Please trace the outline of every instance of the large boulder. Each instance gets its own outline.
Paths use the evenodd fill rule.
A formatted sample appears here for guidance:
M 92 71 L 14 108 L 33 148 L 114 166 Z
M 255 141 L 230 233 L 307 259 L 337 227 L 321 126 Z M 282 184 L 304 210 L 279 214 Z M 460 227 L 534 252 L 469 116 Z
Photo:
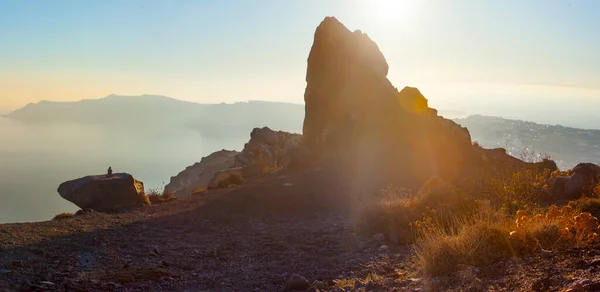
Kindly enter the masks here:
M 438 115 L 436 110 L 429 107 L 427 99 L 416 87 L 405 87 L 400 91 L 387 80 L 388 65 L 377 45 L 365 34 L 360 31 L 351 32 L 335 18 L 327 17 L 318 27 L 315 33 L 313 46 L 309 55 L 306 79 L 307 84 L 304 97 L 306 114 L 303 127 L 303 142 L 310 152 L 328 165 L 333 165 L 342 172 L 348 172 L 357 187 L 381 186 L 391 183 L 395 185 L 413 187 L 421 184 L 434 175 L 448 182 L 482 172 L 479 168 L 484 168 L 492 174 L 496 165 L 484 162 L 486 150 L 477 149 L 472 143 L 469 131 L 454 122 Z M 510 159 L 508 154 L 495 152 L 493 156 L 516 168 L 528 166 L 524 161 Z
M 196 189 L 207 189 L 210 182 L 216 174 L 233 166 L 239 153 L 236 151 L 222 150 L 213 153 L 206 157 L 203 157 L 200 162 L 188 167 L 177 175 L 171 178 L 169 184 L 165 186 L 165 190 L 180 196 L 188 195 Z
M 73 203 L 82 209 L 91 209 L 99 211 L 110 211 L 126 207 L 149 205 L 150 203 L 145 193 L 143 183 L 135 179 L 132 175 L 123 173 L 117 174 L 88 176 L 62 183 L 57 189 L 61 197 Z
M 564 197 L 574 199 L 581 197 L 585 193 L 590 191 L 599 182 L 600 176 L 600 166 L 590 163 L 581 163 L 572 168 L 573 175 L 565 182 L 564 187 Z
M 251 132 L 249 142 L 245 144 L 244 148 L 240 154 L 235 158 L 235 167 L 240 167 L 243 169 L 242 173 L 246 176 L 260 174 L 265 172 L 287 168 L 291 163 L 298 162 L 293 160 L 299 159 L 303 149 L 301 135 L 280 131 L 274 131 L 267 127 L 256 128 Z

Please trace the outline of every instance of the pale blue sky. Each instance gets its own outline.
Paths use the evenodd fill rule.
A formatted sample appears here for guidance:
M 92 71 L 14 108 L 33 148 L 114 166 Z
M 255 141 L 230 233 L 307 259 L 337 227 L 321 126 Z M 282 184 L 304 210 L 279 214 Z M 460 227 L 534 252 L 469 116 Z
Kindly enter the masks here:
M 578 88 L 577 92 L 585 91 L 585 98 L 599 98 L 600 70 L 600 1 L 531 0 L 487 1 L 402 0 L 378 1 L 339 0 L 169 1 L 130 0 L 108 1 L 30 1 L 2 0 L 0 4 L 0 108 L 13 108 L 41 100 L 75 100 L 100 97 L 110 94 L 161 94 L 181 99 L 202 102 L 227 102 L 255 99 L 303 103 L 306 63 L 315 28 L 325 16 L 335 16 L 352 30 L 361 29 L 377 42 L 390 64 L 390 80 L 398 87 L 409 85 L 421 87 L 426 96 L 440 105 L 450 105 L 473 85 L 480 88 L 482 96 L 498 89 L 538 96 L 531 88 Z M 553 95 L 549 98 L 568 101 L 572 94 L 567 90 L 564 95 Z

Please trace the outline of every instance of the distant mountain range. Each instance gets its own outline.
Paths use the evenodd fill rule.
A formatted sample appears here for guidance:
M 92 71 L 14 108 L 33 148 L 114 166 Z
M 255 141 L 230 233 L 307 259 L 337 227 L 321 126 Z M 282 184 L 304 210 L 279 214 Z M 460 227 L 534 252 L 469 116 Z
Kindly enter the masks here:
M 124 127 L 188 127 L 197 130 L 205 136 L 220 137 L 230 137 L 249 134 L 252 128 L 267 126 L 273 129 L 301 133 L 304 116 L 304 105 L 288 103 L 257 101 L 241 102 L 230 104 L 204 104 L 182 101 L 163 96 L 148 95 L 136 96 L 123 96 L 111 95 L 100 99 L 71 102 L 54 102 L 44 101 L 26 106 L 6 115 L 6 117 L 26 123 L 70 123 L 102 125 Z M 544 125 L 526 121 L 505 119 L 497 117 L 476 115 L 461 119 L 453 119 L 459 124 L 468 128 L 474 141 L 487 148 L 501 147 L 506 148 L 513 156 L 520 157 L 524 151 L 533 152 L 539 155 L 549 154 L 558 164 L 561 169 L 571 168 L 579 162 L 600 162 L 600 130 L 588 130 L 552 125 Z
M 556 125 L 546 125 L 518 120 L 513 120 L 495 117 L 475 115 L 464 119 L 455 119 L 454 121 L 469 129 L 473 140 L 478 142 L 482 146 L 487 148 L 500 147 L 506 148 L 509 153 L 519 158 L 524 151 L 532 152 L 538 155 L 538 159 L 545 154 L 549 154 L 562 170 L 571 168 L 580 162 L 600 163 L 600 130 L 590 130 L 573 128 Z
M 104 98 L 71 102 L 60 102 L 42 101 L 38 103 L 33 103 L 6 115 L 6 117 L 26 123 L 34 124 L 39 123 L 49 124 L 66 123 L 104 125 L 126 127 L 165 127 L 182 126 L 194 128 L 206 135 L 217 136 L 241 133 L 247 134 L 255 127 L 269 126 L 275 129 L 293 132 L 301 132 L 304 115 L 304 105 L 298 104 L 258 101 L 240 102 L 232 104 L 204 104 L 182 101 L 167 97 L 154 95 L 126 96 L 110 95 Z

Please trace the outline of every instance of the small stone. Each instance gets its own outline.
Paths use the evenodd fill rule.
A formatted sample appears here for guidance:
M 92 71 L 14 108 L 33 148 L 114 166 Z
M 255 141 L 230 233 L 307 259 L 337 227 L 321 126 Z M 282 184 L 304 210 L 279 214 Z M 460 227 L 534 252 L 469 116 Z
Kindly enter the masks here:
M 316 281 L 313 282 L 312 286 L 318 289 L 325 289 L 325 283 L 321 281 L 316 280 Z
M 154 246 L 152 250 L 155 254 L 159 255 L 157 254 L 160 254 L 160 252 L 157 246 L 156 246 L 155 247 Z
M 75 215 L 78 216 L 83 215 L 89 213 L 93 213 L 94 211 L 93 209 L 85 208 L 86 209 L 81 209 L 76 212 Z
M 372 239 L 377 242 L 383 242 L 385 239 L 385 235 L 381 233 L 380 233 L 373 235 Z
M 380 251 L 387 251 L 388 250 L 388 246 L 386 245 L 381 245 L 379 248 Z
M 11 273 L 11 270 L 5 269 L 0 269 L 0 274 L 4 274 Z
M 540 252 L 541 257 L 544 258 L 548 258 L 552 257 L 552 251 L 548 251 L 548 250 L 541 249 Z
M 584 289 L 592 283 L 593 282 L 589 279 L 581 279 L 574 282 L 570 285 L 570 288 L 577 289 Z
M 297 274 L 294 274 L 288 279 L 285 290 L 289 291 L 300 290 L 306 290 L 310 287 L 310 283 L 309 282 L 306 278 L 302 276 Z
M 376 288 L 376 284 L 374 282 L 370 281 L 365 284 L 365 289 L 368 291 L 374 290 Z
M 591 266 L 600 266 L 600 258 L 595 258 L 588 264 Z
M 42 284 L 51 286 L 56 285 L 52 282 L 48 281 L 43 281 L 39 283 Z

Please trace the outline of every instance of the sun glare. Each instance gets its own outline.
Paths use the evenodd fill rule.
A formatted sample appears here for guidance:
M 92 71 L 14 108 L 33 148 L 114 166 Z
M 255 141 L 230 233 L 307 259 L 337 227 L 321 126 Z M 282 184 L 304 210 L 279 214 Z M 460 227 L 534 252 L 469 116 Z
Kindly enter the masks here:
M 396 20 L 401 17 L 405 17 L 407 15 L 407 11 L 410 9 L 410 5 L 409 1 L 405 0 L 373 0 L 366 3 L 371 6 L 372 16 L 375 17 L 382 22 L 392 22 Z
M 408 19 L 413 11 L 414 2 L 407 0 L 371 0 L 364 2 L 369 15 L 370 22 L 377 26 L 387 27 L 388 28 L 396 26 L 404 26 L 408 24 Z

